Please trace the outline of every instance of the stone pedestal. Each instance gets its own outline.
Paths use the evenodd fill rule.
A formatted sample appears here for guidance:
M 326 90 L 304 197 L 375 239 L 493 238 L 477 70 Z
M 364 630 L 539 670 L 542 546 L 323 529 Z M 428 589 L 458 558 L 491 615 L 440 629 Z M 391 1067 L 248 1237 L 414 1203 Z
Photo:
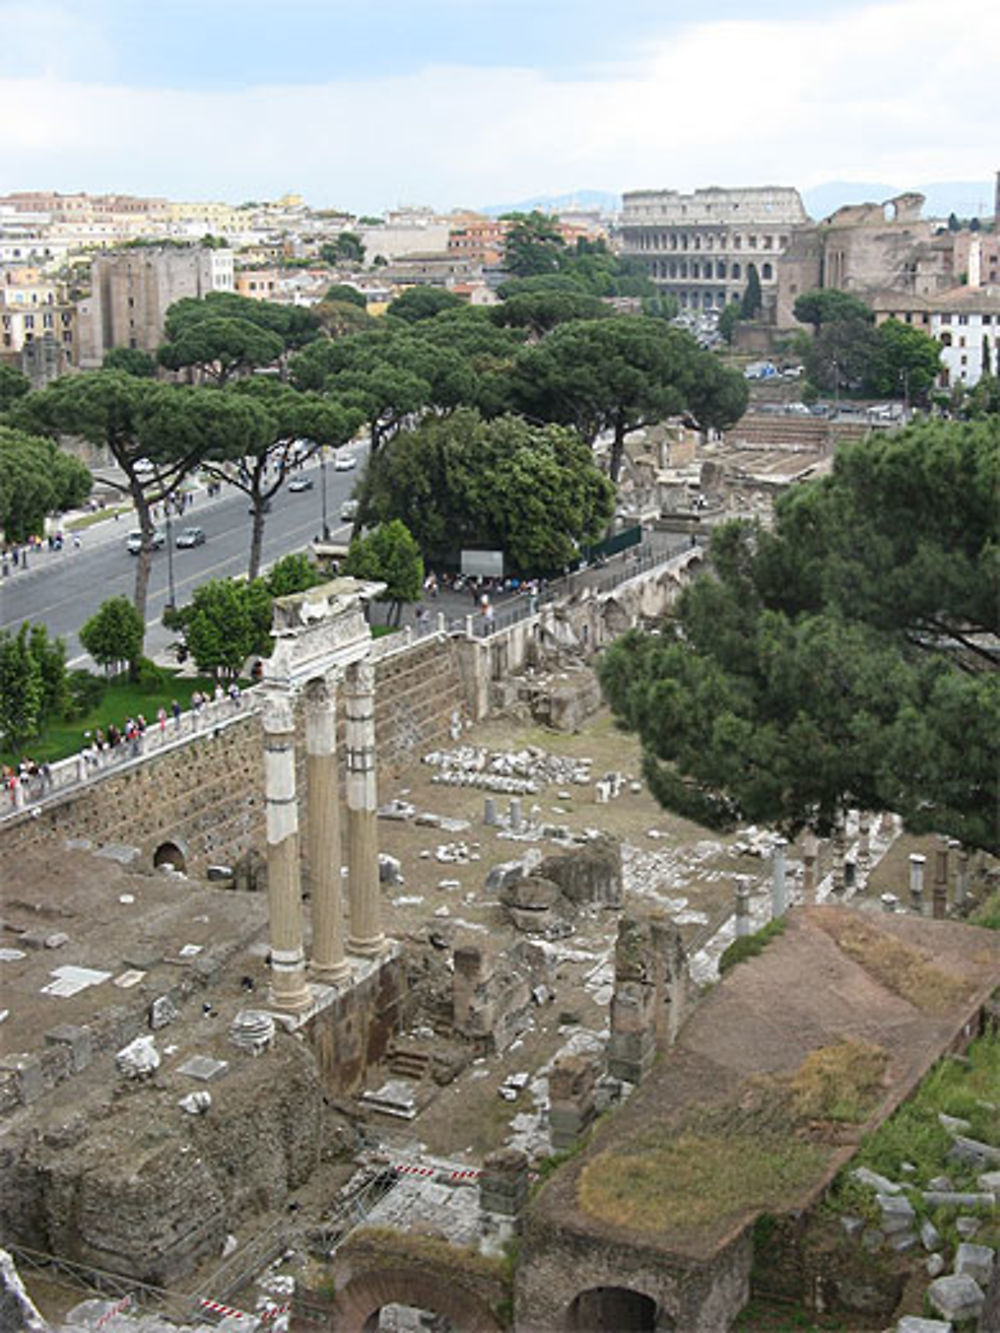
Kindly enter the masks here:
M 375 723 L 374 718 L 374 670 L 369 662 L 363 661 L 349 666 L 345 675 L 347 836 L 349 876 L 350 927 L 348 947 L 352 952 L 375 956 L 384 949 L 386 943 L 382 928 L 376 824 Z
M 772 913 L 773 919 L 783 917 L 787 909 L 786 854 L 787 842 L 783 837 L 775 840 L 772 856 Z
M 336 687 L 332 680 L 316 680 L 306 686 L 304 707 L 308 795 L 308 848 L 311 876 L 313 941 L 311 971 L 318 980 L 328 983 L 343 981 L 350 973 L 350 966 L 344 955 L 340 825 L 336 741 Z
M 857 862 L 858 868 L 862 875 L 866 875 L 871 863 L 871 828 L 869 811 L 859 811 L 858 832 Z
M 576 1146 L 596 1116 L 595 1094 L 596 1072 L 593 1060 L 583 1055 L 562 1057 L 553 1067 L 549 1076 L 549 1115 L 550 1137 L 553 1149 L 558 1151 Z
M 312 997 L 305 978 L 294 741 L 294 719 L 290 695 L 274 690 L 265 697 L 262 715 L 264 733 L 266 822 L 272 992 L 272 1001 L 277 1008 L 294 1012 L 310 1007 Z
M 954 902 L 957 909 L 964 905 L 967 894 L 968 882 L 968 854 L 957 840 L 953 840 L 950 844 L 950 848 L 956 853 L 956 872 L 955 879 Z
M 483 1211 L 515 1218 L 521 1210 L 527 1198 L 529 1187 L 529 1164 L 527 1155 L 521 1150 L 512 1148 L 503 1148 L 488 1155 L 484 1162 L 480 1178 L 480 1206 Z
M 748 936 L 751 932 L 750 909 L 750 888 L 741 878 L 735 885 L 735 933 L 737 939 Z
M 932 893 L 932 913 L 935 919 L 943 919 L 947 914 L 949 868 L 948 863 L 948 840 L 943 838 L 938 841 L 935 851 L 935 872 Z
M 914 853 L 909 855 L 910 881 L 909 886 L 911 911 L 922 916 L 924 908 L 924 870 L 926 858 L 922 854 Z
M 818 840 L 811 830 L 806 832 L 803 839 L 803 897 L 806 904 L 815 903 L 817 883 Z

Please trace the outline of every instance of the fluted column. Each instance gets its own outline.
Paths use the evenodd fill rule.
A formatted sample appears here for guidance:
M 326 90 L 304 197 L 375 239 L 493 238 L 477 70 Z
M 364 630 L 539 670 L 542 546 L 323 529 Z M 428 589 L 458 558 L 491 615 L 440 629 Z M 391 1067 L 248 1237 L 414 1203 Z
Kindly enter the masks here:
M 362 661 L 348 668 L 345 677 L 347 819 L 350 919 L 348 947 L 352 952 L 371 955 L 381 952 L 385 945 L 381 922 L 378 853 L 376 831 L 376 793 L 374 695 L 374 670 L 369 661 Z
M 266 822 L 272 1001 L 277 1008 L 297 1012 L 308 1007 L 312 998 L 305 977 L 294 740 L 294 714 L 290 695 L 275 691 L 266 695 L 262 716 L 264 732 Z
M 308 796 L 308 853 L 311 876 L 311 897 L 313 937 L 311 972 L 319 980 L 330 982 L 343 980 L 351 971 L 344 954 L 339 801 L 336 749 L 336 686 L 333 677 L 310 682 L 305 691 L 304 703 Z

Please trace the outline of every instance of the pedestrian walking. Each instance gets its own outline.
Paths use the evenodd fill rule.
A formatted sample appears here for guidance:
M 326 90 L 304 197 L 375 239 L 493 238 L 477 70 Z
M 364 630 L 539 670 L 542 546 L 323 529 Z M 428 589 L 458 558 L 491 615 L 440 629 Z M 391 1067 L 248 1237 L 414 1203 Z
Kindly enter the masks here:
M 180 730 L 182 710 L 181 706 L 176 698 L 172 700 L 171 710 L 175 723 L 176 728 Z

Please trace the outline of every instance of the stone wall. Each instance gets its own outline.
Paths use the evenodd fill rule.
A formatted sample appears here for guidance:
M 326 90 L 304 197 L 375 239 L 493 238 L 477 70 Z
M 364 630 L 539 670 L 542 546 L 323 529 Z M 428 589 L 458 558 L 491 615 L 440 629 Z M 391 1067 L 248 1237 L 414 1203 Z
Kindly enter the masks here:
M 306 1036 L 317 1062 L 319 1074 L 325 1088 L 341 1097 L 351 1096 L 363 1087 L 368 1068 L 384 1060 L 391 1039 L 400 1027 L 400 1009 L 407 991 L 403 961 L 397 946 L 391 954 L 374 965 L 367 975 L 354 979 L 350 987 L 337 994 L 330 1004 L 307 1023 Z
M 9 1134 L 0 1155 L 0 1225 L 11 1242 L 160 1285 L 173 1285 L 207 1255 L 218 1255 L 227 1232 L 245 1228 L 248 1215 L 283 1206 L 290 1192 L 307 1182 L 321 1160 L 329 1119 L 315 1065 L 306 1047 L 281 1033 L 274 1048 L 260 1060 L 229 1053 L 228 1076 L 213 1086 L 211 1114 L 190 1117 L 176 1105 L 177 1090 L 166 1081 L 106 1090 L 98 1104 L 77 1110 L 57 1126 L 50 1118 L 44 1133 L 29 1128 Z
M 649 1245 L 616 1243 L 597 1233 L 591 1235 L 577 1230 L 570 1218 L 565 1228 L 551 1228 L 529 1214 L 523 1233 L 515 1282 L 515 1326 L 519 1333 L 548 1333 L 554 1329 L 592 1329 L 593 1302 L 587 1299 L 593 1293 L 620 1292 L 623 1304 L 632 1293 L 647 1297 L 656 1305 L 655 1327 L 665 1333 L 716 1333 L 729 1328 L 748 1297 L 752 1247 L 749 1234 L 740 1237 L 707 1262 L 686 1261 Z M 598 1327 L 613 1327 L 603 1321 Z
M 123 844 L 140 848 L 144 865 L 151 866 L 158 848 L 173 842 L 187 871 L 202 876 L 209 864 L 233 864 L 252 848 L 263 844 L 263 746 L 259 719 L 252 713 L 217 732 L 206 731 L 175 747 L 96 778 L 43 807 L 37 819 L 27 813 L 0 826 L 0 841 L 5 858 L 45 845 L 61 847 L 65 839 L 86 838 L 98 845 Z M 464 692 L 452 641 L 436 635 L 401 652 L 387 653 L 376 661 L 376 731 L 379 765 L 390 774 L 445 740 L 455 722 L 463 717 Z M 300 822 L 306 847 L 306 801 L 300 802 Z M 338 725 L 342 763 L 344 722 L 342 700 Z M 299 773 L 300 791 L 305 792 L 304 762 Z

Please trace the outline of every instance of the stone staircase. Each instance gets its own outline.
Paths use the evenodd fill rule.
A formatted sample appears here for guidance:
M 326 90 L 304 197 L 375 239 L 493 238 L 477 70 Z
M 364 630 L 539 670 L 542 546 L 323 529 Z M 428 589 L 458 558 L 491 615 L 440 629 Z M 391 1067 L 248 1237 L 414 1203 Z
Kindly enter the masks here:
M 799 417 L 748 413 L 725 434 L 726 444 L 732 447 L 764 447 L 806 452 L 832 452 L 840 443 L 862 439 L 870 433 L 872 427 L 864 421 L 850 422 L 832 422 L 821 418 Z
M 418 1083 L 428 1076 L 432 1056 L 422 1047 L 408 1043 L 403 1038 L 390 1045 L 387 1055 L 386 1062 L 389 1072 L 393 1078 L 404 1078 Z

